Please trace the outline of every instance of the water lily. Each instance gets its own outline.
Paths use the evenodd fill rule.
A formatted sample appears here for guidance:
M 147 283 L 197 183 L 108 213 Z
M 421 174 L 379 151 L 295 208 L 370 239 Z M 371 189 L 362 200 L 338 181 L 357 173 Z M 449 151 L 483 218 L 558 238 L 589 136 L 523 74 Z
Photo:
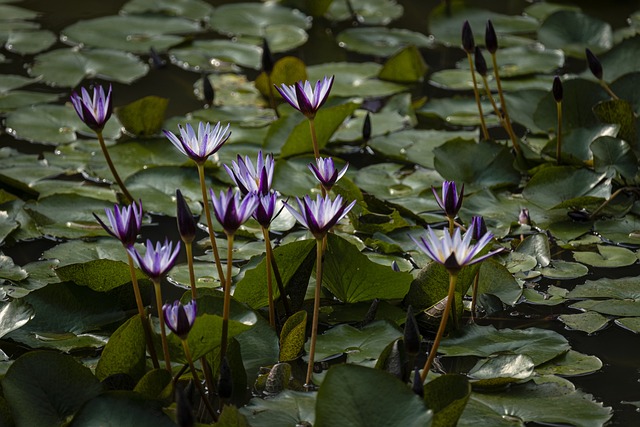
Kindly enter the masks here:
M 198 164 L 203 164 L 209 157 L 217 152 L 229 138 L 232 133 L 229 131 L 230 123 L 223 127 L 219 121 L 214 127 L 209 123 L 199 122 L 197 134 L 189 122 L 184 127 L 178 125 L 180 132 L 180 137 L 167 130 L 163 130 L 165 135 L 178 150 Z
M 242 198 L 239 192 L 235 192 L 230 188 L 226 192 L 221 190 L 218 197 L 212 189 L 210 193 L 214 210 L 214 214 L 227 235 L 234 234 L 237 229 L 252 216 L 258 204 L 258 196 L 254 193 L 250 193 Z
M 180 301 L 176 301 L 172 304 L 167 304 L 163 305 L 162 310 L 165 322 L 168 328 L 180 338 L 185 340 L 194 323 L 197 312 L 197 305 L 195 299 L 190 302 L 183 305 Z
M 241 191 L 241 193 L 245 195 L 251 192 L 258 192 L 263 195 L 267 195 L 272 185 L 274 169 L 274 162 L 273 155 L 269 154 L 263 157 L 262 151 L 259 151 L 256 162 L 255 167 L 249 156 L 242 157 L 238 154 L 237 161 L 232 161 L 232 166 L 223 165 L 228 174 Z
M 443 210 L 449 221 L 449 230 L 451 234 L 453 231 L 455 218 L 461 207 L 464 195 L 464 184 L 462 185 L 459 194 L 455 181 L 444 181 L 442 185 L 442 197 L 440 197 L 435 187 L 432 187 L 432 191 L 439 207 Z
M 472 222 L 470 228 L 474 240 L 480 240 L 487 232 L 487 227 L 484 218 L 481 216 L 472 216 Z
M 276 213 L 277 195 L 276 191 L 271 191 L 269 194 L 265 195 L 258 194 L 258 203 L 255 210 L 253 214 L 254 219 L 263 227 L 268 228 Z
M 347 163 L 342 169 L 338 171 L 335 166 L 333 159 L 320 157 L 321 158 L 316 159 L 316 164 L 310 163 L 308 166 L 314 176 L 321 184 L 326 191 L 330 191 L 335 184 L 347 171 L 349 164 Z
M 93 96 L 91 96 L 85 87 L 81 88 L 81 96 L 74 92 L 71 96 L 71 100 L 75 110 L 79 117 L 88 127 L 97 132 L 101 132 L 112 113 L 113 107 L 111 98 L 112 88 L 110 85 L 106 95 L 103 86 L 98 85 L 93 88 Z
M 330 229 L 348 213 L 352 209 L 355 204 L 355 200 L 349 204 L 345 205 L 341 196 L 339 195 L 332 201 L 329 196 L 322 197 L 318 195 L 316 200 L 312 200 L 308 195 L 301 199 L 296 197 L 298 205 L 298 210 L 285 202 L 285 206 L 298 222 L 308 229 L 313 234 L 316 239 L 322 239 Z
M 276 88 L 283 98 L 293 107 L 305 115 L 306 117 L 313 118 L 321 106 L 326 102 L 334 81 L 334 76 L 328 77 L 325 76 L 322 81 L 318 80 L 314 88 L 309 81 L 299 81 L 292 85 L 282 84 L 280 87 L 276 86 Z
M 154 246 L 150 239 L 146 241 L 146 251 L 143 257 L 135 247 L 128 248 L 129 252 L 135 260 L 140 269 L 152 280 L 160 280 L 169 272 L 174 265 L 180 249 L 179 241 L 174 247 L 172 242 L 165 239 L 164 243 L 158 242 Z
M 105 224 L 97 215 L 93 214 L 96 219 L 103 228 L 112 236 L 119 240 L 127 248 L 133 246 L 141 229 L 142 223 L 142 205 L 140 200 L 122 208 L 119 205 L 115 204 L 113 210 L 105 208 L 105 212 L 108 219 L 109 225 Z

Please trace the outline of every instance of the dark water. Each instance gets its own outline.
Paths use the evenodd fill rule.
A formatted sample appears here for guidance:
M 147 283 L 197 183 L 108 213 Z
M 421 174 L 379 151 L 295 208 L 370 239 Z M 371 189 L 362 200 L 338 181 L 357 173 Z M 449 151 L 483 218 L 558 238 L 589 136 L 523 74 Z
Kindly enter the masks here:
M 640 426 L 640 415 L 633 406 L 620 403 L 621 401 L 640 401 L 640 337 L 615 326 L 588 337 L 585 333 L 564 330 L 563 325 L 555 317 L 570 310 L 564 307 L 519 307 L 516 313 L 505 314 L 504 319 L 495 321 L 496 326 L 513 328 L 535 326 L 556 330 L 566 336 L 576 351 L 597 356 L 604 362 L 604 369 L 594 374 L 570 379 L 579 387 L 615 410 L 611 426 Z M 192 85 L 201 76 L 170 65 L 166 69 L 153 71 L 132 86 L 114 84 L 114 105 L 123 105 L 148 94 L 171 98 L 166 116 L 183 115 L 202 106 L 193 94 Z M 117 13 L 126 1 L 122 0 L 92 1 L 74 0 L 26 0 L 16 5 L 41 12 L 39 20 L 43 27 L 57 33 L 66 26 L 81 19 L 88 19 Z M 336 45 L 332 37 L 349 24 L 332 25 L 320 19 L 309 32 L 310 39 L 306 45 L 292 53 L 311 64 L 332 60 L 346 60 L 371 59 L 346 52 Z M 640 8 L 640 1 L 616 0 L 607 2 L 591 0 L 575 2 L 556 1 L 560 3 L 579 5 L 585 12 L 611 23 L 615 28 L 624 26 L 629 15 Z M 405 8 L 404 16 L 390 25 L 429 33 L 427 22 L 429 11 L 440 2 L 432 0 L 398 0 Z M 449 66 L 463 55 L 454 49 L 422 51 L 432 71 Z M 520 0 L 475 0 L 468 3 L 506 13 L 517 14 L 531 2 Z M 41 241 L 14 248 L 3 248 L 20 265 L 38 257 L 43 249 Z M 32 59 L 3 52 L 13 62 L 0 65 L 0 74 L 24 74 L 24 65 Z M 602 276 L 639 276 L 640 270 L 637 266 L 617 271 L 594 271 L 588 278 L 593 279 Z M 6 135 L 1 135 L 0 146 L 12 146 L 24 151 L 27 144 L 16 142 Z M 443 96 L 425 83 L 423 90 L 427 96 Z M 44 91 L 65 92 L 65 89 L 39 88 Z M 234 3 L 230 1 L 210 1 L 211 4 Z

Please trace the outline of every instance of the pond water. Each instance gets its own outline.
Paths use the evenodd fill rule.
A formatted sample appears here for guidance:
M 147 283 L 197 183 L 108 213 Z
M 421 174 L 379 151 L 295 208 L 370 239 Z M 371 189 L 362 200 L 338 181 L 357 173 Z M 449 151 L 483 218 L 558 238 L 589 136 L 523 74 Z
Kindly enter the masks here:
M 523 304 L 494 314 L 478 323 L 518 329 L 533 326 L 558 331 L 566 337 L 574 350 L 600 358 L 605 366 L 597 372 L 581 377 L 572 377 L 571 381 L 578 387 L 615 411 L 610 425 L 631 426 L 640 424 L 640 415 L 635 407 L 622 401 L 640 401 L 640 339 L 637 334 L 611 324 L 605 329 L 589 335 L 581 331 L 570 331 L 556 317 L 561 314 L 577 312 L 568 308 L 569 303 L 554 306 Z M 171 99 L 165 117 L 183 116 L 203 107 L 203 102 L 194 95 L 193 85 L 200 77 L 200 73 L 186 70 L 169 63 L 165 68 L 152 71 L 131 84 L 113 83 L 114 106 L 124 105 L 149 94 Z M 25 0 L 15 4 L 41 13 L 37 20 L 43 28 L 58 34 L 63 29 L 80 20 L 117 14 L 126 0 L 94 2 L 66 0 Z M 336 23 L 321 18 L 308 31 L 309 39 L 304 45 L 286 53 L 299 57 L 308 65 L 322 64 L 329 61 L 370 61 L 385 62 L 382 58 L 343 49 L 335 41 L 335 36 L 346 29 L 356 27 L 351 21 Z M 422 96 L 440 98 L 462 93 L 435 86 L 429 82 L 429 74 L 452 67 L 465 57 L 463 51 L 458 48 L 436 47 L 420 50 L 430 69 L 423 82 L 410 87 L 413 100 Z M 600 1 L 580 1 L 578 6 L 585 12 L 611 24 L 614 29 L 626 26 L 629 16 L 640 9 L 640 1 L 621 1 L 604 3 Z M 397 0 L 404 8 L 404 14 L 392 22 L 390 26 L 429 34 L 428 16 L 440 1 Z M 628 267 L 612 269 L 592 268 L 587 275 L 572 281 L 544 279 L 537 282 L 538 289 L 544 290 L 551 284 L 570 289 L 575 285 L 602 277 L 640 277 L 640 267 L 636 263 Z M 23 265 L 38 258 L 45 249 L 54 245 L 53 241 L 38 240 L 3 248 L 5 254 L 11 256 L 16 264 Z M 491 2 L 476 0 L 466 4 L 507 14 L 519 14 L 533 2 L 522 0 Z M 25 75 L 25 68 L 33 62 L 33 55 L 19 55 L 2 50 L 8 61 L 0 65 L 1 74 Z M 0 136 L 0 146 L 14 148 L 24 153 L 52 152 L 55 148 L 50 145 L 30 144 L 5 133 Z M 387 161 L 383 155 L 351 150 L 345 157 L 359 167 Z M 61 94 L 60 103 L 68 100 L 69 88 L 37 84 L 31 87 L 39 92 Z M 583 59 L 569 57 L 560 74 L 567 72 L 581 73 L 585 68 Z M 173 223 L 159 216 L 160 227 L 155 230 L 164 237 L 165 227 Z M 254 80 L 258 74 L 256 70 L 244 68 L 248 80 Z M 210 4 L 215 6 L 239 2 L 211 0 Z M 195 35 L 197 39 L 221 37 L 209 32 L 203 35 Z M 430 125 L 430 121 L 420 118 L 417 127 Z M 59 41 L 51 49 L 64 46 Z M 571 4 L 560 0 L 559 4 Z

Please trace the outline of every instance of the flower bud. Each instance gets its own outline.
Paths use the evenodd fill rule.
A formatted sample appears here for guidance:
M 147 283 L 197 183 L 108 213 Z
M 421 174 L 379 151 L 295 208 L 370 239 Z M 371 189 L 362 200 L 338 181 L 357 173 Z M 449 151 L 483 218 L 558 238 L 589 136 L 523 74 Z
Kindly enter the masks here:
M 531 225 L 531 221 L 528 209 L 526 208 L 522 208 L 519 215 L 518 219 L 518 223 L 521 225 Z
M 472 221 L 471 227 L 472 231 L 472 238 L 475 240 L 479 240 L 487 233 L 487 229 L 486 224 L 482 216 L 473 216 Z
M 275 61 L 273 56 L 270 50 L 267 39 L 264 37 L 262 47 L 262 55 L 261 59 L 262 63 L 262 69 L 266 74 L 270 74 L 273 70 Z
M 367 113 L 364 120 L 362 130 L 362 138 L 364 142 L 368 142 L 371 137 L 371 134 L 372 130 L 371 123 L 370 112 L 367 112 Z
M 424 396 L 424 387 L 421 378 L 419 369 L 415 369 L 414 372 L 414 377 L 412 387 L 412 391 L 422 399 Z
M 587 62 L 589 68 L 593 75 L 599 80 L 603 80 L 603 70 L 602 65 L 600 61 L 592 52 L 592 51 L 587 48 L 585 50 Z
M 487 20 L 485 35 L 485 45 L 488 51 L 493 54 L 497 51 L 498 47 L 498 42 L 496 33 L 491 20 Z
M 472 54 L 474 51 L 475 43 L 472 30 L 470 25 L 468 21 L 465 21 L 462 28 L 462 47 L 468 54 Z
M 207 74 L 203 74 L 202 77 L 203 93 L 203 97 L 206 103 L 210 106 L 212 106 L 214 101 L 215 95 L 215 91 L 209 79 Z
M 413 310 L 411 305 L 408 306 L 407 312 L 403 335 L 403 340 L 407 354 L 414 356 L 418 354 L 420 347 L 421 340 L 418 326 L 414 315 Z
M 474 61 L 476 70 L 481 76 L 486 77 L 487 73 L 487 65 L 484 57 L 479 47 L 476 46 L 475 49 Z
M 180 190 L 176 190 L 177 210 L 177 225 L 182 240 L 187 243 L 191 243 L 195 239 L 196 231 L 196 221 L 189 207 Z
M 562 102 L 563 96 L 563 86 L 559 76 L 555 76 L 553 82 L 552 90 L 553 96 L 556 102 L 557 103 L 558 103 Z
M 233 385 L 232 372 L 226 356 L 225 356 L 222 361 L 220 368 L 220 374 L 217 387 L 219 397 L 222 399 L 229 399 L 232 395 L 233 389 Z

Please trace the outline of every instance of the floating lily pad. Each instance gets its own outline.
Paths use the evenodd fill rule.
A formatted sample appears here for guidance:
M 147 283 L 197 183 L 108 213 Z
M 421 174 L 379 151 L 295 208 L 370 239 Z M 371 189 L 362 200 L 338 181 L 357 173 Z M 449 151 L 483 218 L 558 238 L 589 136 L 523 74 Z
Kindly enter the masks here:
M 592 310 L 592 311 L 607 315 L 629 317 L 640 317 L 640 301 L 634 300 L 618 300 L 610 299 L 608 300 L 587 300 L 578 302 L 571 305 L 570 307 L 581 310 Z
M 350 0 L 350 4 L 357 17 L 358 22 L 364 23 L 368 25 L 386 25 L 392 21 L 401 17 L 403 13 L 403 6 L 399 4 L 394 0 Z M 340 21 L 348 20 L 353 18 L 352 13 L 346 2 L 338 1 L 331 1 L 328 11 L 325 15 L 329 20 Z
M 541 274 L 547 278 L 552 279 L 564 280 L 577 278 L 588 274 L 589 270 L 587 267 L 580 263 L 570 262 L 559 260 L 554 260 L 550 265 L 550 266 L 538 269 Z
M 625 318 L 621 318 L 614 321 L 617 325 L 634 333 L 639 334 L 640 332 L 640 317 L 629 317 Z
M 428 68 L 418 48 L 414 45 L 409 45 L 391 56 L 384 64 L 383 68 L 378 77 L 385 80 L 403 83 L 413 83 L 422 81 L 425 73 L 427 72 Z
M 19 299 L 11 301 L 7 301 L 0 303 L 0 337 L 1 337 L 21 327 L 28 322 L 34 317 L 35 313 L 32 307 L 23 300 Z
M 566 10 L 561 10 L 547 17 L 538 30 L 538 38 L 541 43 L 550 48 L 561 49 L 568 55 L 579 58 L 584 58 L 585 52 L 585 48 L 588 48 L 597 54 L 605 51 L 611 48 L 612 44 L 612 27 L 607 23 L 578 11 Z
M 345 30 L 339 34 L 336 39 L 340 46 L 352 51 L 364 54 L 386 57 L 390 56 L 405 47 L 411 45 L 421 48 L 432 47 L 433 41 L 421 33 L 414 32 L 404 29 L 395 29 L 384 27 L 362 27 L 360 28 L 352 28 Z
M 50 31 L 46 30 L 37 30 L 33 31 L 16 31 L 9 34 L 5 43 L 5 48 L 9 51 L 24 55 L 37 53 L 45 50 L 52 46 L 57 40 L 56 35 Z
M 315 425 L 317 393 L 309 393 L 286 390 L 271 399 L 254 398 L 245 406 L 240 409 L 240 412 L 245 415 L 250 422 L 251 426 L 260 427 L 280 427 L 284 425 L 295 425 L 303 423 L 307 423 L 311 425 Z
M 308 29 L 311 25 L 311 20 L 300 11 L 281 6 L 276 3 L 238 3 L 236 4 L 226 4 L 221 6 L 216 9 L 216 13 L 212 16 L 210 23 L 211 28 L 219 32 L 229 36 L 236 35 L 249 35 L 259 37 L 264 37 L 266 30 L 269 26 L 278 25 L 291 26 L 303 29 Z
M 594 311 L 587 311 L 587 312 L 576 314 L 563 314 L 558 317 L 569 329 L 582 331 L 591 334 L 603 329 L 608 323 L 609 319 Z
M 170 57 L 173 63 L 174 63 L 182 68 L 194 71 L 212 71 L 220 69 L 226 72 L 225 67 L 229 69 L 229 63 L 255 69 L 260 69 L 261 48 L 254 44 L 249 44 L 227 40 L 197 40 L 187 47 L 175 48 L 170 50 Z
M 2 4 L 0 7 L 0 15 L 3 20 L 14 21 L 26 20 L 30 20 L 34 19 L 38 17 L 38 12 L 31 10 L 12 5 L 6 4 Z
M 563 10 L 580 11 L 580 8 L 576 6 L 554 3 L 541 2 L 539 3 L 535 3 L 526 7 L 524 12 L 529 16 L 531 16 L 541 21 L 542 21 L 554 13 Z
M 57 101 L 59 98 L 59 94 L 53 94 L 20 90 L 11 90 L 11 91 L 0 93 L 0 112 L 5 113 L 20 108 L 41 104 L 49 103 Z
M 519 354 L 505 354 L 501 355 L 496 355 L 487 359 L 482 359 L 469 371 L 468 375 L 473 381 L 473 385 L 475 389 L 481 389 L 499 387 L 503 387 L 507 384 L 520 382 L 532 376 L 534 372 L 534 364 L 531 358 L 525 355 Z
M 509 78 L 538 73 L 550 73 L 562 67 L 564 63 L 564 55 L 562 51 L 557 49 L 546 49 L 542 46 L 534 44 L 527 46 L 520 46 L 501 49 L 497 56 L 500 78 Z M 459 61 L 456 65 L 459 68 L 469 70 L 469 61 L 465 58 Z M 489 72 L 491 74 L 493 69 L 489 54 L 485 53 Z
M 202 32 L 202 28 L 198 22 L 176 17 L 150 16 L 141 16 L 130 15 L 126 16 L 108 16 L 87 20 L 81 20 L 74 23 L 62 30 L 62 40 L 74 44 L 81 44 L 94 47 L 118 50 L 127 52 L 146 53 L 152 48 L 158 51 L 163 51 L 184 41 L 185 37 L 179 34 L 190 34 Z
M 446 70 L 437 71 L 431 74 L 429 83 L 436 87 L 452 90 L 459 90 L 469 91 L 473 89 L 473 82 L 469 70 L 453 69 L 444 69 Z M 548 76 L 534 75 L 515 79 L 505 79 L 501 81 L 503 90 L 507 91 L 511 91 L 529 89 L 535 89 L 548 90 L 550 85 Z M 497 91 L 494 78 L 490 75 L 487 79 L 493 92 Z M 484 86 L 482 80 L 478 79 L 477 86 L 483 90 Z
M 202 0 L 130 0 L 122 7 L 121 12 L 128 14 L 133 14 L 156 13 L 163 14 L 169 16 L 176 16 L 196 20 L 208 20 L 213 12 L 213 7 L 209 4 Z
M 635 215 L 626 215 L 625 217 L 614 220 L 610 219 L 603 219 L 599 220 L 594 223 L 594 231 L 603 237 L 612 241 L 620 243 L 640 244 L 640 221 Z
M 622 267 L 634 264 L 639 260 L 636 254 L 630 250 L 622 247 L 603 245 L 596 246 L 597 252 L 574 252 L 573 256 L 576 261 L 595 267 L 610 268 Z
M 405 91 L 407 87 L 395 83 L 382 81 L 377 78 L 382 67 L 382 65 L 369 62 L 361 63 L 357 63 L 339 62 L 341 63 L 326 63 L 307 67 L 307 71 L 310 81 L 320 80 L 325 76 L 336 75 L 331 92 L 331 96 L 351 97 L 355 96 L 360 97 L 365 97 L 386 96 Z
M 510 272 L 503 266 L 494 260 L 490 259 L 481 264 L 479 272 L 478 294 L 489 294 L 494 295 L 500 299 L 503 303 L 513 306 L 518 301 L 522 294 L 522 288 Z
M 292 50 L 305 44 L 309 37 L 308 33 L 301 27 L 285 24 L 276 24 L 265 27 L 263 37 L 249 36 L 239 36 L 237 40 L 250 44 L 261 45 L 263 38 L 267 40 L 270 49 L 272 53 L 278 53 Z
M 536 373 L 540 375 L 550 375 L 573 376 L 583 375 L 595 372 L 601 369 L 603 365 L 602 361 L 595 356 L 586 355 L 570 349 L 569 351 L 548 362 L 541 365 L 536 368 Z
M 640 67 L 640 57 L 634 53 L 640 48 L 640 34 L 635 36 L 624 40 L 599 57 L 603 68 L 603 78 L 607 81 L 613 81 L 626 74 L 637 72 Z

